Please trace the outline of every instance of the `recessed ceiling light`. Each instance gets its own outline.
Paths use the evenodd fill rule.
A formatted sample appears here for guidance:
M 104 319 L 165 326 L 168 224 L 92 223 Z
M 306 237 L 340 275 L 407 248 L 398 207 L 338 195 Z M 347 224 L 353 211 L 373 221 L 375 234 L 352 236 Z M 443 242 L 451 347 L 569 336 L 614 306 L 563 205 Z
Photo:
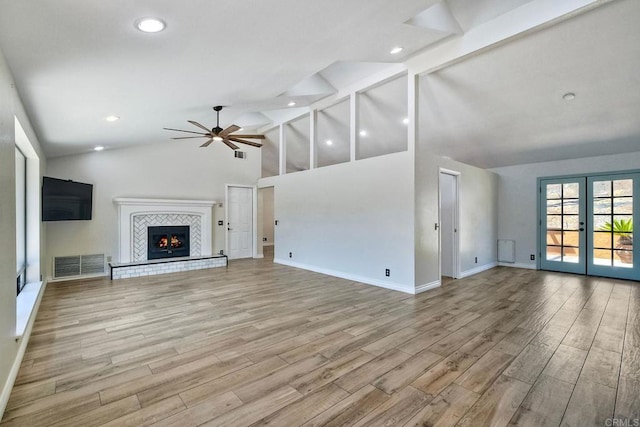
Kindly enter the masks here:
M 105 120 L 109 122 L 114 122 L 120 119 L 120 117 L 119 116 L 111 115 L 106 117 Z
M 403 124 L 407 125 L 409 123 L 409 119 L 408 118 L 404 118 L 402 121 Z
M 96 146 L 95 148 L 94 146 L 94 151 L 100 151 L 104 150 L 104 147 L 102 146 Z
M 294 101 L 292 101 L 287 104 L 289 105 L 287 106 L 292 107 L 296 105 L 296 102 Z
M 566 100 L 574 100 L 576 96 L 575 93 L 571 92 L 570 92 L 563 94 L 563 99 Z
M 333 145 L 333 144 L 332 140 L 326 140 L 326 144 L 329 146 Z
M 390 53 L 393 54 L 397 54 L 403 51 L 403 47 L 398 46 L 391 49 Z
M 365 130 L 361 130 L 359 133 L 360 136 L 367 136 L 367 131 Z
M 159 19 L 155 18 L 142 18 L 137 20 L 135 24 L 136 28 L 143 32 L 148 33 L 156 33 L 164 30 L 166 26 L 165 22 Z

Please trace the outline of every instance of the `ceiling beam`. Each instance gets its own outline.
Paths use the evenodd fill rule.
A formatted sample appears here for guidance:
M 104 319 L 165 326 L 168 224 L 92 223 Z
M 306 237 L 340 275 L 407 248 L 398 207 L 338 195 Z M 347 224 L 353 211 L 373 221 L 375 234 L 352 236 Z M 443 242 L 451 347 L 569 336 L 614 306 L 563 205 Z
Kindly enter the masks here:
M 512 39 L 563 21 L 612 1 L 613 0 L 567 0 L 563 1 L 551 0 L 534 0 L 478 26 L 471 29 L 459 37 L 452 38 L 408 60 L 406 64 L 410 74 L 422 74 L 435 72 L 485 50 L 499 45 Z

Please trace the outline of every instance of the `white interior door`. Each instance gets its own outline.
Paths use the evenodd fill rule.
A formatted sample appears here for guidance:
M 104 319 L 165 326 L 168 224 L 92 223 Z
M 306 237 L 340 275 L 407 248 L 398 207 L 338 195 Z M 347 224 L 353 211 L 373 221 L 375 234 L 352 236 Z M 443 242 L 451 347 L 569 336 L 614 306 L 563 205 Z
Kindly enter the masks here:
M 253 253 L 253 188 L 249 187 L 231 186 L 227 186 L 227 228 L 228 256 L 231 259 L 252 257 Z
M 452 173 L 440 172 L 439 187 L 440 213 L 440 247 L 441 275 L 454 278 L 458 277 L 458 273 L 457 262 L 458 258 L 457 245 L 457 223 L 458 197 L 457 180 L 458 176 Z

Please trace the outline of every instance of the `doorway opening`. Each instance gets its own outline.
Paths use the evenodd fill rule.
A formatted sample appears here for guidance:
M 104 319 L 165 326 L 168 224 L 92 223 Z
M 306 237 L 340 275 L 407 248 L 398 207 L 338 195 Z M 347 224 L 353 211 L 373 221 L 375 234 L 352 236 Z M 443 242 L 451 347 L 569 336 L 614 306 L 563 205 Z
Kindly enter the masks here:
M 459 210 L 459 172 L 440 168 L 439 177 L 439 245 L 440 275 L 441 283 L 444 284 L 449 281 L 460 277 L 458 230 Z
M 258 252 L 258 256 L 262 255 L 265 258 L 273 260 L 274 254 L 275 246 L 274 193 L 274 187 L 266 187 L 258 189 L 258 234 L 259 240 L 258 244 L 259 248 Z

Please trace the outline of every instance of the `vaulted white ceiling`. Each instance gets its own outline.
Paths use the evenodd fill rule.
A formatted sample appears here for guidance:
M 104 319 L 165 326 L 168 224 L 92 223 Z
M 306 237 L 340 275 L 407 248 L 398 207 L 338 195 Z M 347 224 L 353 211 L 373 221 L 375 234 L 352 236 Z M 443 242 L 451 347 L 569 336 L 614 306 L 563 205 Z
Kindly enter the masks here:
M 92 0 L 0 0 L 0 46 L 14 75 L 16 86 L 48 157 L 90 151 L 95 144 L 115 148 L 168 141 L 173 134 L 162 129 L 166 127 L 189 129 L 188 118 L 212 127 L 215 123 L 214 105 L 228 105 L 220 116 L 223 127 L 233 122 L 248 128 L 261 126 L 288 113 L 290 100 L 295 100 L 299 109 L 391 65 L 436 48 L 510 11 L 545 3 L 545 0 L 310 0 L 306 1 L 190 0 L 114 0 L 107 2 Z M 637 22 L 640 14 L 638 0 L 596 1 L 604 6 L 480 53 L 421 78 L 421 94 L 428 97 L 426 107 L 420 109 L 419 133 L 438 154 L 486 167 L 550 159 L 549 149 L 558 150 L 557 156 L 576 156 L 576 146 L 598 154 L 605 151 L 599 141 L 615 139 L 617 149 L 629 151 L 640 135 L 633 111 L 639 111 L 638 78 L 633 72 L 640 64 Z M 143 34 L 134 28 L 134 21 L 150 15 L 167 21 L 167 30 L 157 34 Z M 563 92 L 573 91 L 578 96 L 570 105 L 561 100 Z M 389 53 L 393 46 L 405 47 L 399 56 Z M 111 124 L 103 119 L 112 114 L 122 118 Z
M 555 25 L 537 31 L 422 77 L 420 83 L 421 112 L 418 120 L 420 138 L 438 154 L 481 167 L 491 167 L 640 151 L 640 0 L 622 0 L 612 2 Z M 576 94 L 573 100 L 562 99 L 567 92 Z

